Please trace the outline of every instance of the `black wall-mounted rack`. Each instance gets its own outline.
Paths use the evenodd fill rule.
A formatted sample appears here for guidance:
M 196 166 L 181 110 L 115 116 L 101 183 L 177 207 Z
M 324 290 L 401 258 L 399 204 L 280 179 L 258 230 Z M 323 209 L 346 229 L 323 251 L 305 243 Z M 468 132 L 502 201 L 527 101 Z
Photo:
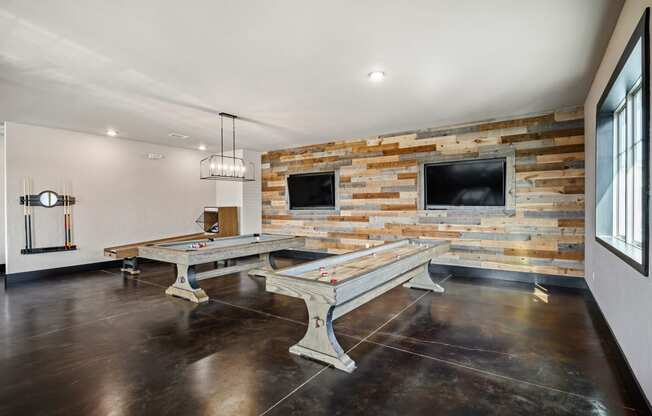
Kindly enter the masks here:
M 40 194 L 35 195 L 29 195 L 27 199 L 28 199 L 29 206 L 40 207 L 49 207 L 42 204 L 40 198 Z M 52 206 L 64 206 L 65 195 L 58 195 L 56 203 Z M 67 205 L 74 205 L 76 201 L 74 196 L 67 196 Z M 25 196 L 21 196 L 19 202 L 20 206 L 25 204 Z
M 25 248 L 21 249 L 21 254 L 41 254 L 46 253 L 77 250 L 77 246 L 73 244 L 72 225 L 72 207 L 76 202 L 76 198 L 67 194 L 60 195 L 53 191 L 47 190 L 37 194 L 32 194 L 28 191 L 31 187 L 31 182 L 26 178 L 25 185 L 25 194 L 19 197 L 19 204 L 24 206 L 25 228 Z M 33 247 L 32 242 L 33 227 L 32 214 L 32 207 L 54 208 L 61 205 L 64 209 L 63 217 L 64 221 L 64 245 L 60 246 L 40 247 Z

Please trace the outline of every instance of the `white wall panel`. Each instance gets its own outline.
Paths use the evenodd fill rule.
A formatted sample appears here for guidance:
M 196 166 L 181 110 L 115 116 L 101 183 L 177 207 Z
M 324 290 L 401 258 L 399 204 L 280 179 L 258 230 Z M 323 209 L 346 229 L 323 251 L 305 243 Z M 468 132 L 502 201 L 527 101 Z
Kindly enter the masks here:
M 204 207 L 215 204 L 215 183 L 199 180 L 199 162 L 203 154 L 196 151 L 55 129 L 11 123 L 7 123 L 5 135 L 6 148 L 7 242 L 7 272 L 12 273 L 83 264 L 105 260 L 102 249 L 108 246 L 200 231 L 194 222 Z M 73 207 L 74 240 L 79 247 L 78 251 L 31 255 L 20 255 L 20 249 L 24 246 L 23 211 L 18 202 L 24 177 L 32 177 L 35 193 L 48 188 L 60 192 L 65 181 L 72 184 L 73 194 L 79 202 Z M 61 208 L 34 208 L 34 245 L 61 245 L 63 241 L 63 220 Z M 159 153 L 165 156 L 160 160 L 148 160 L 147 153 Z

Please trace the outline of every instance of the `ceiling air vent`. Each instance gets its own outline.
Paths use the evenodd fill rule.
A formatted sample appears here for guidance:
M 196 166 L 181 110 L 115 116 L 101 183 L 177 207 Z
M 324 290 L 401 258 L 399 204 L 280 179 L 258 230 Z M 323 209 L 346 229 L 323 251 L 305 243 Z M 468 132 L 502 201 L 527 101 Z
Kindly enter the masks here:
M 163 154 L 155 153 L 148 153 L 147 157 L 151 160 L 159 160 L 164 158 L 165 157 Z
M 191 136 L 180 134 L 181 133 L 171 132 L 173 133 L 169 133 L 169 137 L 175 138 L 178 139 L 187 139 Z

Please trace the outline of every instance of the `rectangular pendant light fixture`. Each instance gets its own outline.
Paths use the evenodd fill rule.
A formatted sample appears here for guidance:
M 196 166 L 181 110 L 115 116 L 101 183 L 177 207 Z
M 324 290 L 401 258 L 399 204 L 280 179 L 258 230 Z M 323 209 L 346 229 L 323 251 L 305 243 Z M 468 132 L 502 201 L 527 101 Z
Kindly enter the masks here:
M 255 177 L 254 164 L 243 159 L 235 156 L 235 151 L 236 147 L 235 140 L 235 122 L 237 116 L 224 112 L 219 113 L 220 119 L 220 126 L 221 152 L 218 154 L 213 154 L 201 160 L 200 165 L 200 178 L 207 180 L 218 180 L 238 182 L 255 181 Z M 224 134 L 223 121 L 225 117 L 232 119 L 232 156 L 225 155 L 224 150 Z

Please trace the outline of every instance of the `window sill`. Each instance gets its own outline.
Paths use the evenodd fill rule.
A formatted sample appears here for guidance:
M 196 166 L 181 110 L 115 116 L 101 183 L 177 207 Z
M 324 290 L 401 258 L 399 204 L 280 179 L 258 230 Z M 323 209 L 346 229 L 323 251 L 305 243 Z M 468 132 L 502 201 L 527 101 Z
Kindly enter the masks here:
M 612 252 L 620 258 L 629 264 L 641 273 L 647 276 L 647 266 L 643 264 L 643 250 L 639 247 L 628 244 L 619 239 L 606 235 L 596 235 L 596 241 Z

